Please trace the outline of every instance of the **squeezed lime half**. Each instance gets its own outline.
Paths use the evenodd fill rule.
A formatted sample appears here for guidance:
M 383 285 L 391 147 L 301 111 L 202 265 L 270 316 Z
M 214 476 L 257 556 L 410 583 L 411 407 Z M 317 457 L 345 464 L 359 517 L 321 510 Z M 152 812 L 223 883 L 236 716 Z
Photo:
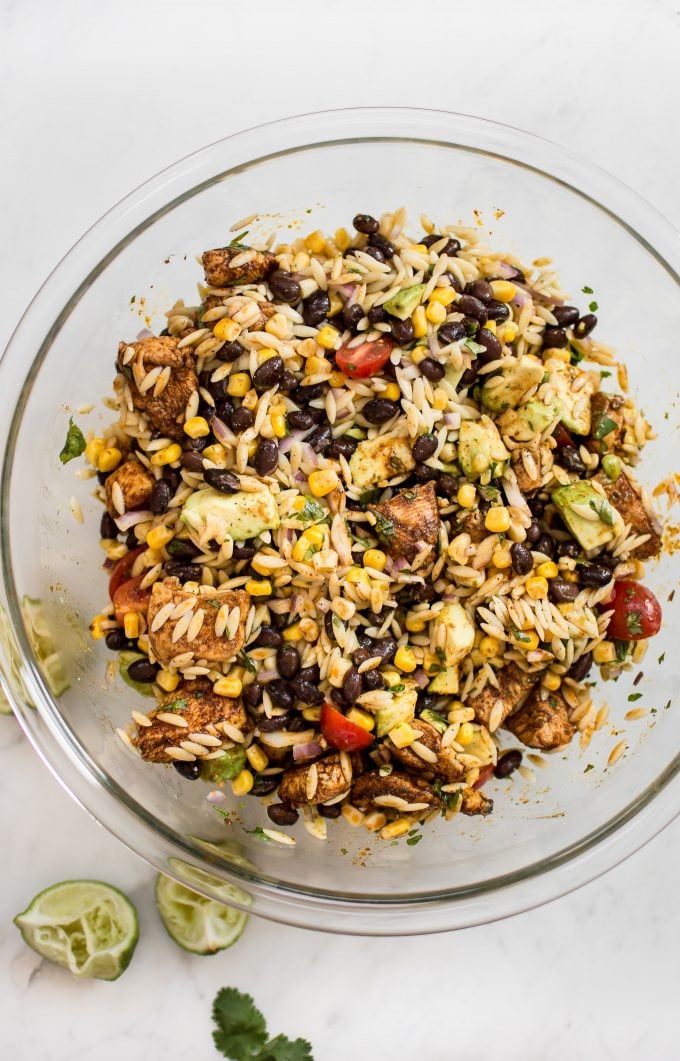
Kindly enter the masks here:
M 163 874 L 159 874 L 156 881 L 155 895 L 158 912 L 169 935 L 180 947 L 194 954 L 205 955 L 213 954 L 232 946 L 241 936 L 248 918 L 247 914 L 226 904 L 206 898 Z

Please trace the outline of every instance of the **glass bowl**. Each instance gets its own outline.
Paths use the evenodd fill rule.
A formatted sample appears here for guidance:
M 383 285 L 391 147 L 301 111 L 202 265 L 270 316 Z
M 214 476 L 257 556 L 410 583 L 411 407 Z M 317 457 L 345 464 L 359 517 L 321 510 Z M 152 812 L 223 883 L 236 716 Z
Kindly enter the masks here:
M 553 256 L 568 290 L 582 305 L 595 296 L 600 306 L 598 335 L 618 348 L 629 368 L 632 392 L 660 435 L 646 450 L 639 476 L 648 487 L 674 471 L 677 381 L 676 336 L 680 310 L 678 235 L 649 205 L 608 175 L 553 145 L 516 130 L 462 115 L 403 109 L 367 109 L 307 115 L 248 130 L 194 154 L 147 182 L 110 211 L 81 239 L 46 282 L 19 325 L 0 366 L 4 463 L 2 481 L 2 679 L 24 729 L 57 778 L 96 819 L 153 865 L 202 891 L 276 920 L 317 929 L 376 934 L 440 931 L 493 920 L 557 897 L 610 868 L 658 832 L 680 809 L 680 716 L 665 708 L 678 684 L 678 660 L 671 633 L 679 605 L 665 602 L 665 626 L 650 646 L 636 690 L 651 713 L 642 721 L 624 723 L 634 672 L 594 691 L 610 708 L 610 722 L 582 753 L 577 744 L 536 772 L 536 781 L 491 782 L 496 811 L 489 819 L 439 819 L 415 846 L 382 842 L 342 822 L 332 823 L 325 845 L 296 826 L 294 848 L 263 841 L 252 829 L 268 820 L 258 799 L 222 803 L 237 816 L 230 826 L 205 799 L 207 786 L 182 780 L 171 768 L 153 768 L 132 755 L 113 730 L 126 723 L 137 696 L 118 680 L 106 681 L 107 649 L 88 637 L 88 624 L 107 599 L 98 532 L 100 510 L 88 483 L 58 461 L 70 413 L 94 401 L 95 410 L 75 417 L 85 430 L 102 427 L 113 415 L 99 401 L 110 389 L 117 340 L 134 337 L 142 327 L 163 328 L 163 310 L 180 297 L 190 300 L 201 273 L 194 255 L 226 241 L 230 224 L 259 210 L 258 234 L 333 230 L 362 210 L 376 214 L 404 203 L 416 230 L 420 211 L 443 221 L 479 219 L 492 229 L 495 246 L 514 249 L 526 259 Z M 45 622 L 59 650 L 71 686 L 57 700 L 51 695 L 22 616 L 21 601 L 26 596 L 43 600 Z M 647 581 L 664 603 L 671 588 L 671 557 L 651 567 Z M 625 736 L 629 750 L 613 767 L 606 768 L 609 752 Z M 72 498 L 82 506 L 84 525 L 72 518 Z

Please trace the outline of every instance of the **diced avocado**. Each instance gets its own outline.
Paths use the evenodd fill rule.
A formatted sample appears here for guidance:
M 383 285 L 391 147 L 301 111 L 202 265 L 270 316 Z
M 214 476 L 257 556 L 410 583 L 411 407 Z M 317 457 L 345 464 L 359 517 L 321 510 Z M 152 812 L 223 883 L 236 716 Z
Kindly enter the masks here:
M 533 399 L 515 410 L 507 410 L 498 421 L 504 435 L 507 435 L 518 441 L 531 441 L 562 415 L 562 404 L 556 400 L 549 404 Z
M 474 645 L 475 629 L 462 605 L 456 601 L 445 605 L 434 621 L 435 632 L 434 636 L 435 644 L 440 645 L 440 630 L 445 627 L 446 635 L 443 646 L 442 662 L 448 668 L 454 666 L 465 657 Z
M 427 722 L 435 728 L 441 735 L 445 732 L 449 725 L 448 720 L 434 710 L 427 708 L 422 711 L 420 717 L 422 720 Z
M 263 484 L 258 484 L 258 490 L 240 491 L 228 495 L 207 487 L 191 495 L 183 506 L 181 519 L 196 532 L 202 533 L 209 527 L 211 537 L 222 543 L 226 540 L 243 541 L 255 537 L 267 530 L 277 529 L 280 521 L 276 501 L 268 488 Z
M 406 474 L 416 466 L 408 439 L 402 437 L 386 436 L 379 436 L 373 439 L 368 439 L 359 443 L 350 459 L 349 464 L 352 475 L 353 485 L 361 489 L 380 483 L 386 485 L 390 479 Z
M 421 301 L 422 295 L 425 289 L 425 285 L 421 284 L 415 284 L 398 292 L 382 305 L 387 313 L 401 320 L 406 320 Z
M 440 695 L 454 695 L 458 693 L 459 689 L 459 682 L 458 667 L 454 665 L 442 669 L 433 677 L 428 686 L 428 691 Z
M 465 367 L 455 368 L 450 362 L 445 368 L 445 374 L 444 379 L 455 389 L 457 389 L 459 383 L 465 371 Z
M 499 374 L 486 379 L 481 391 L 481 397 L 484 405 L 496 412 L 501 412 L 509 408 L 514 408 L 521 404 L 522 400 L 530 389 L 541 383 L 544 375 L 544 365 L 537 358 L 530 356 L 524 356 L 515 360 Z
M 553 502 L 557 508 L 563 521 L 585 551 L 598 548 L 610 541 L 615 535 L 615 524 L 620 521 L 620 516 L 607 500 L 587 481 L 578 480 L 568 485 L 557 488 L 551 495 Z
M 588 435 L 591 428 L 591 412 L 590 399 L 595 390 L 595 382 L 588 373 L 583 372 L 575 366 L 553 359 L 548 359 L 543 366 L 549 375 L 549 384 L 554 388 L 562 406 L 561 420 L 567 429 L 579 435 Z M 572 388 L 576 380 L 583 381 L 579 389 L 575 391 Z
M 135 662 L 141 660 L 147 660 L 147 656 L 138 652 L 125 650 L 119 653 L 119 672 L 122 679 L 126 684 L 140 694 L 147 696 L 154 696 L 153 687 L 150 683 L 145 683 L 137 682 L 128 676 L 129 667 Z
M 396 726 L 404 722 L 409 722 L 414 718 L 417 699 L 417 687 L 414 681 L 406 680 L 402 683 L 404 687 L 393 695 L 392 703 L 388 706 L 380 709 L 376 712 L 376 734 L 378 738 L 385 735 Z
M 480 420 L 463 420 L 460 426 L 458 448 L 458 460 L 461 468 L 466 476 L 471 479 L 479 478 L 483 474 L 491 469 L 493 476 L 500 476 L 510 455 L 503 443 L 497 428 L 488 416 L 482 416 Z
M 216 759 L 204 761 L 201 765 L 201 779 L 210 782 L 217 782 L 231 780 L 237 776 L 246 767 L 246 758 L 244 749 L 238 745 L 226 750 L 224 755 Z

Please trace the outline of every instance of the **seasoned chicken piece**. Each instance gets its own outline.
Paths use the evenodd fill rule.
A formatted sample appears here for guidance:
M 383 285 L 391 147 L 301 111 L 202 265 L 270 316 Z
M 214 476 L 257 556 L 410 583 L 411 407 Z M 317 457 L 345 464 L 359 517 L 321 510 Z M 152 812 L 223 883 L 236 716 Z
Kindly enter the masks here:
M 462 792 L 461 812 L 469 816 L 476 815 L 488 816 L 493 810 L 493 801 L 480 790 L 469 787 L 465 787 Z
M 206 283 L 213 287 L 222 287 L 240 284 L 252 284 L 264 279 L 277 268 L 276 258 L 269 253 L 256 251 L 244 246 L 206 250 L 201 257 L 204 268 Z M 230 265 L 234 259 L 246 257 L 244 255 L 250 255 L 247 260 L 234 266 Z
M 171 762 L 173 757 L 167 754 L 167 746 L 178 747 L 182 741 L 191 740 L 192 734 L 204 734 L 221 739 L 226 737 L 221 727 L 224 722 L 237 728 L 245 735 L 252 727 L 240 699 L 233 699 L 216 695 L 209 680 L 203 678 L 192 681 L 185 681 L 162 701 L 151 716 L 151 726 L 137 724 L 137 732 L 132 741 L 144 759 L 151 762 Z M 165 714 L 187 723 L 175 725 L 158 718 L 158 714 Z M 215 750 L 217 744 L 206 751 Z
M 625 523 L 630 524 L 634 533 L 638 535 L 650 534 L 650 538 L 631 552 L 631 558 L 642 560 L 659 555 L 661 548 L 661 529 L 657 521 L 649 516 L 639 493 L 625 472 L 621 471 L 617 481 L 611 481 L 605 473 L 599 473 L 593 480 L 600 483 L 611 505 L 619 512 Z
M 146 338 L 132 343 L 120 342 L 117 363 L 119 369 L 129 380 L 134 407 L 144 413 L 150 422 L 162 435 L 178 440 L 184 440 L 182 421 L 186 405 L 198 388 L 194 357 L 187 348 L 178 349 L 178 340 L 172 336 Z M 144 392 L 140 389 L 147 374 L 156 367 L 169 368 L 171 373 L 163 389 L 154 397 L 154 385 Z M 130 356 L 130 350 L 134 350 L 134 355 Z
M 424 746 L 432 754 L 429 756 L 419 755 L 417 749 L 412 745 L 399 749 L 388 737 L 390 753 L 407 767 L 416 772 L 429 772 L 442 779 L 447 783 L 459 780 L 465 772 L 465 767 L 458 760 L 453 749 L 448 747 L 442 747 L 442 735 L 433 725 L 422 719 L 417 719 L 409 724 L 417 735 L 417 742 Z
M 155 478 L 138 460 L 130 459 L 123 463 L 107 477 L 105 484 L 106 507 L 109 513 L 114 519 L 121 515 L 113 501 L 114 485 L 118 484 L 122 494 L 125 512 L 148 507 Z
M 554 462 L 552 450 L 547 442 L 541 443 L 536 439 L 526 446 L 519 447 L 512 452 L 511 463 L 517 479 L 517 485 L 523 495 L 530 496 L 541 488 L 544 476 L 552 467 Z
M 284 772 L 278 790 L 278 794 L 282 802 L 295 806 L 324 803 L 334 800 L 349 791 L 353 775 L 351 757 L 345 752 L 332 754 L 311 764 L 292 768 Z
M 569 719 L 568 705 L 559 692 L 550 692 L 546 700 L 541 700 L 538 690 L 533 690 L 521 708 L 511 715 L 506 722 L 506 727 L 527 746 L 546 750 L 555 748 L 570 742 L 576 729 Z
M 458 529 L 462 533 L 467 533 L 470 537 L 472 544 L 480 544 L 489 534 L 485 527 L 485 518 L 483 513 L 478 508 L 466 515 Z
M 208 295 L 204 301 L 201 314 L 218 306 L 224 306 L 228 300 L 231 306 L 236 305 L 237 309 L 231 309 L 240 324 L 241 320 L 240 312 L 247 307 L 250 311 L 258 309 L 252 316 L 247 315 L 244 326 L 251 331 L 261 330 L 269 319 L 277 312 L 276 306 L 271 301 L 257 301 L 248 297 Z
M 439 534 L 440 522 L 434 483 L 428 483 L 401 491 L 391 499 L 369 509 L 377 518 L 375 531 L 392 557 L 397 558 L 404 557 L 411 562 L 426 545 L 436 546 Z
M 232 658 L 245 643 L 245 622 L 249 607 L 249 597 L 244 591 L 207 588 L 199 594 L 183 589 L 178 579 L 173 577 L 153 583 L 147 618 L 150 645 L 156 659 L 165 663 L 176 655 L 189 651 L 197 658 L 203 658 L 209 661 L 222 661 Z M 193 632 L 194 617 L 187 623 L 188 611 L 195 617 L 202 612 L 202 623 L 194 637 L 190 641 L 187 636 Z M 185 602 L 189 602 L 178 616 L 174 618 L 174 611 Z M 177 628 L 180 624 L 181 635 L 173 640 Z M 224 631 L 215 633 L 217 621 Z M 157 618 L 162 610 L 160 625 Z M 228 612 L 228 620 L 223 622 Z M 166 607 L 172 603 L 173 608 Z
M 432 786 L 425 779 L 395 772 L 383 778 L 377 771 L 369 771 L 354 782 L 351 792 L 351 802 L 359 807 L 369 806 L 388 807 L 402 811 L 412 811 L 441 807 L 441 801 Z
M 526 674 L 512 661 L 498 673 L 500 688 L 496 689 L 488 683 L 477 696 L 467 701 L 467 706 L 475 710 L 475 720 L 487 727 L 490 732 L 494 732 L 505 720 L 513 712 L 517 709 L 538 679 L 536 674 Z
M 586 444 L 591 451 L 604 454 L 618 451 L 622 443 L 625 431 L 624 416 L 625 398 L 620 395 L 607 394 L 603 392 L 596 392 L 591 397 L 591 432 Z

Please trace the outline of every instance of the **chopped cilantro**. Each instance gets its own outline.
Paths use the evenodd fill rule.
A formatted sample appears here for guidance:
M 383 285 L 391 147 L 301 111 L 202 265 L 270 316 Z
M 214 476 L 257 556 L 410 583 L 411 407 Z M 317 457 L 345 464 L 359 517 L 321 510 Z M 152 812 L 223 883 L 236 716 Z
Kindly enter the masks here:
M 248 672 L 252 674 L 257 674 L 258 669 L 256 664 L 242 649 L 238 656 L 239 659 Z
M 419 843 L 422 838 L 422 834 L 417 834 L 407 838 L 406 842 L 408 846 L 414 846 Z
M 188 705 L 188 700 L 182 696 L 168 703 L 162 704 L 162 710 L 166 712 L 177 712 L 185 709 Z
M 627 698 L 629 702 L 635 702 L 640 699 L 641 699 L 643 694 L 641 693 L 633 693 L 627 696 Z
M 395 526 L 393 521 L 385 517 L 380 513 L 374 513 L 376 517 L 375 531 L 379 538 L 389 543 L 389 541 L 395 536 Z
M 641 621 L 642 617 L 642 612 L 639 610 L 634 610 L 627 613 L 626 618 L 626 626 L 629 632 L 633 635 L 638 635 L 643 633 Z
M 366 490 L 361 493 L 359 497 L 359 503 L 362 509 L 365 511 L 369 505 L 378 501 L 382 492 L 381 488 L 371 488 L 373 489 Z
M 584 360 L 584 355 L 576 348 L 571 343 L 569 348 L 570 352 L 570 363 L 575 366 Z
M 258 826 L 252 829 L 245 829 L 244 831 L 249 834 L 254 836 L 259 839 L 265 842 L 270 842 L 270 839 L 265 832 L 261 827 Z
M 472 354 L 476 355 L 482 352 L 486 352 L 486 348 L 472 339 L 470 337 L 464 341 L 463 346 Z
M 591 287 L 586 285 L 582 287 L 582 292 L 586 294 L 592 294 L 594 293 L 592 288 Z
M 315 499 L 309 495 L 304 498 L 304 505 L 300 512 L 296 513 L 295 518 L 302 522 L 308 522 L 316 520 L 320 520 L 326 517 L 327 513 L 326 509 Z
M 597 311 L 599 307 L 597 301 L 592 300 L 589 304 L 589 309 L 593 314 Z
M 243 240 L 248 233 L 249 230 L 245 230 L 236 235 L 228 245 L 229 248 L 237 248 L 243 246 Z
M 586 767 L 583 772 L 586 773 L 594 769 L 594 765 L 592 763 L 588 763 Z
M 605 379 L 611 377 L 612 373 L 610 371 L 606 370 L 601 370 L 600 373 L 601 379 Z
M 658 665 L 662 664 L 665 658 L 665 652 L 662 652 L 660 656 L 658 658 Z
M 603 414 L 599 419 L 592 436 L 597 440 L 602 440 L 607 435 L 616 429 L 617 425 L 615 421 Z
M 390 687 L 389 691 L 394 695 L 403 692 L 405 689 L 405 684 L 401 683 Z
M 629 642 L 624 640 L 615 640 L 616 657 L 617 661 L 622 662 L 626 659 L 629 648 Z
M 64 465 L 75 458 L 79 457 L 84 451 L 86 447 L 86 442 L 81 430 L 75 423 L 72 417 L 69 420 L 69 425 L 64 445 L 59 455 L 60 460 Z

